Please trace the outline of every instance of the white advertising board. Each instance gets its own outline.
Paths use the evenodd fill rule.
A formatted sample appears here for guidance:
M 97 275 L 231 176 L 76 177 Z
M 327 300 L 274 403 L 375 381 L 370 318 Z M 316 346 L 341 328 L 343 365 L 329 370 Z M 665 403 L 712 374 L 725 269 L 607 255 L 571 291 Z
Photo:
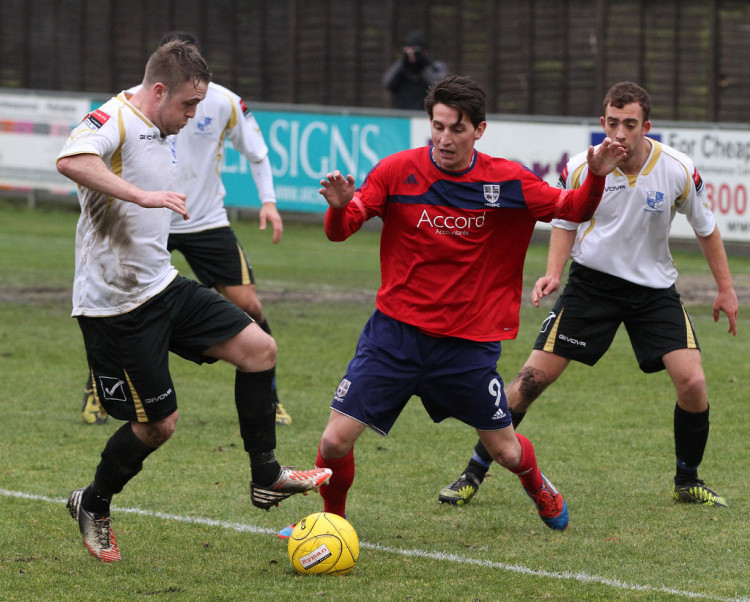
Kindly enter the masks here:
M 70 132 L 90 110 L 91 101 L 84 97 L 79 98 L 31 93 L 18 94 L 2 93 L 0 97 L 0 188 L 21 190 L 47 190 L 54 193 L 69 193 L 75 191 L 75 185 L 56 171 L 55 161 Z

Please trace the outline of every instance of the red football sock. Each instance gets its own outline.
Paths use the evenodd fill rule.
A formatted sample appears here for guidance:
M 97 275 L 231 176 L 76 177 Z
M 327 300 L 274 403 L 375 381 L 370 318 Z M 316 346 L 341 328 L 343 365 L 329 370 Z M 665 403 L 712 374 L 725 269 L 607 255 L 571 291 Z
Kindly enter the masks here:
M 355 466 L 353 452 L 353 447 L 346 456 L 338 459 L 324 459 L 319 449 L 315 467 L 322 468 L 328 468 L 332 469 L 333 473 L 327 485 L 321 486 L 319 491 L 324 503 L 324 511 L 336 514 L 344 518 L 346 513 L 345 507 L 348 491 L 353 483 L 355 472 Z
M 533 494 L 539 491 L 543 486 L 543 480 L 537 464 L 534 448 L 530 440 L 523 435 L 516 433 L 516 437 L 521 445 L 522 450 L 521 461 L 518 467 L 510 471 L 518 475 L 525 490 Z

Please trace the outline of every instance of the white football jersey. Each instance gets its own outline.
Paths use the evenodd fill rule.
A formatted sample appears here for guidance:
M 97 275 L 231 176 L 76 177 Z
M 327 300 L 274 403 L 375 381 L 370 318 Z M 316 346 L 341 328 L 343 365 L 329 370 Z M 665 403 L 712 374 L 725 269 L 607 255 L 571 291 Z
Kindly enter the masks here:
M 701 177 L 688 156 L 668 146 L 649 138 L 652 151 L 638 176 L 627 176 L 617 168 L 607 176 L 602 199 L 591 220 L 581 224 L 560 220 L 553 220 L 551 225 L 568 230 L 578 230 L 570 258 L 582 265 L 651 288 L 668 288 L 676 281 L 677 273 L 669 248 L 669 234 L 672 221 L 676 213 L 684 214 L 697 235 L 706 236 L 712 233 L 715 227 L 715 221 Z M 569 189 L 579 188 L 587 173 L 586 151 L 571 158 L 560 177 L 559 187 Z
M 190 220 L 183 220 L 180 215 L 172 219 L 172 233 L 189 233 L 229 225 L 227 213 L 224 207 L 225 189 L 221 179 L 220 167 L 224 154 L 224 142 L 227 137 L 235 149 L 248 159 L 252 167 L 265 159 L 268 154 L 268 149 L 254 116 L 247 109 L 241 98 L 226 88 L 211 82 L 205 98 L 198 104 L 195 115 L 177 136 L 178 177 L 176 190 L 185 194 Z M 267 180 L 259 179 L 253 171 L 261 202 L 276 201 L 269 168 Z
M 166 247 L 172 211 L 165 208 L 146 208 L 79 186 L 78 195 L 81 211 L 76 231 L 75 274 L 73 290 L 73 316 L 109 316 L 122 314 L 132 310 L 165 288 L 177 276 Z M 144 190 L 174 190 L 176 159 L 173 136 L 163 137 L 158 128 L 129 102 L 130 93 L 122 92 L 88 115 L 71 133 L 58 158 L 81 154 L 97 154 L 117 176 Z

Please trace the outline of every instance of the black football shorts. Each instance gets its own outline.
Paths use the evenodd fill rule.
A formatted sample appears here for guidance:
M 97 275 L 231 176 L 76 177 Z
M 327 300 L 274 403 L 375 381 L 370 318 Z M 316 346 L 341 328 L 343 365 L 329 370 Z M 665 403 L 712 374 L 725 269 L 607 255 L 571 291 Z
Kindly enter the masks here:
M 245 252 L 232 229 L 228 226 L 192 233 L 169 234 L 168 247 L 169 251 L 177 250 L 182 253 L 199 281 L 207 287 L 245 285 L 255 283 L 253 271 Z
M 664 369 L 662 358 L 668 352 L 680 349 L 700 349 L 691 320 L 674 286 L 664 289 L 655 289 L 635 284 L 617 277 L 594 270 L 573 262 L 568 281 L 550 313 L 543 323 L 533 349 L 546 351 L 593 366 L 609 348 L 620 325 L 624 324 L 640 368 L 643 372 L 650 373 Z
M 164 290 L 134 310 L 121 315 L 106 317 L 77 317 L 82 332 L 90 371 L 95 385 L 94 393 L 109 415 L 117 419 L 129 421 L 150 422 L 164 418 L 177 410 L 177 398 L 169 370 L 169 351 L 196 363 L 212 363 L 217 359 L 202 355 L 204 351 L 215 344 L 228 340 L 252 323 L 252 319 L 225 298 L 195 281 L 178 276 Z

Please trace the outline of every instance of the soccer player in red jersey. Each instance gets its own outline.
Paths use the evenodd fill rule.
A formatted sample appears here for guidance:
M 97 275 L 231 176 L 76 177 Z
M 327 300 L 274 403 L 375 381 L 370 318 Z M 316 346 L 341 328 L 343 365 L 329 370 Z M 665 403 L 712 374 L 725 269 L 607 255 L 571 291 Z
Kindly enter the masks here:
M 321 489 L 326 511 L 344 516 L 347 494 L 354 477 L 353 444 L 367 427 L 386 436 L 411 395 L 418 395 L 433 422 L 453 417 L 475 428 L 494 460 L 517 475 L 546 525 L 561 531 L 568 526 L 567 506 L 561 496 L 539 470 L 531 441 L 514 432 L 501 378 L 496 367 L 501 351 L 501 341 L 514 338 L 518 330 L 523 264 L 535 223 L 560 218 L 577 222 L 588 220 L 601 199 L 605 176 L 616 167 L 625 152 L 621 145 L 608 139 L 588 153 L 590 176 L 578 190 L 565 191 L 549 186 L 521 164 L 475 151 L 474 145 L 486 131 L 484 90 L 468 76 L 446 76 L 431 89 L 424 104 L 430 117 L 432 145 L 400 152 L 380 160 L 358 189 L 352 176 L 335 171 L 322 180 L 320 192 L 329 204 L 324 230 L 331 241 L 343 241 L 375 215 L 383 219 L 381 242 L 381 286 L 377 294 L 376 309 L 361 334 L 355 354 L 334 396 L 330 418 L 320 442 L 316 465 L 334 470 L 329 485 Z

